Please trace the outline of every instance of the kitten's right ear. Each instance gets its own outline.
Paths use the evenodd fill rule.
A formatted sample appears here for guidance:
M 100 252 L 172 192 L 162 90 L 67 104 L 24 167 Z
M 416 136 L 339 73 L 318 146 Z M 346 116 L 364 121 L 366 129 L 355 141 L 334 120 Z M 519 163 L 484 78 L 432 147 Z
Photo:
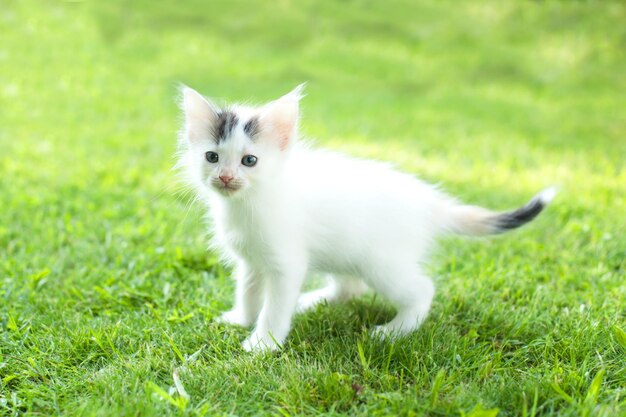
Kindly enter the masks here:
M 293 90 L 280 98 L 269 103 L 264 106 L 261 116 L 261 122 L 265 136 L 270 138 L 273 143 L 283 150 L 292 142 L 297 130 L 299 115 L 299 102 L 303 95 L 303 91 L 305 84 L 301 84 Z
M 213 126 L 217 123 L 218 114 L 217 107 L 210 102 L 195 90 L 186 86 L 182 86 L 182 108 L 185 118 L 185 135 L 190 143 L 196 142 L 204 139 L 208 139 Z

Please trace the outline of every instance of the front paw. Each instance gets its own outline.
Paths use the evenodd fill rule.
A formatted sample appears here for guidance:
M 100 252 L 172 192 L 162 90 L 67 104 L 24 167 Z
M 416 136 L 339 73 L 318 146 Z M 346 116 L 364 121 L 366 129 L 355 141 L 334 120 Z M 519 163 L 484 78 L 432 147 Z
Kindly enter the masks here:
M 242 344 L 243 349 L 247 352 L 259 353 L 273 351 L 280 349 L 281 345 L 273 338 L 269 335 L 261 335 L 256 332 L 253 332 L 250 337 L 245 340 Z
M 231 310 L 224 313 L 219 317 L 215 320 L 219 323 L 231 325 L 235 325 L 244 327 L 248 327 L 252 324 L 252 320 L 245 316 L 240 310 L 236 309 Z
M 299 313 L 303 313 L 307 311 L 311 310 L 319 304 L 323 303 L 327 299 L 325 299 L 324 295 L 320 294 L 320 291 L 313 291 L 307 293 L 301 294 L 298 299 L 296 310 Z

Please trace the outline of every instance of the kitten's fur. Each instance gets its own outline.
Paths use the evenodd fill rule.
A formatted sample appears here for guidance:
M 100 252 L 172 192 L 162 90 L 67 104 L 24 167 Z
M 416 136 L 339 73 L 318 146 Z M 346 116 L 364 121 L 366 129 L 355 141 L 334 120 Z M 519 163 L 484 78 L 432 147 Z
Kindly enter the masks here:
M 433 282 L 424 272 L 421 265 L 436 237 L 447 232 L 470 235 L 482 235 L 502 232 L 520 226 L 534 218 L 553 197 L 553 189 L 540 193 L 525 206 L 513 212 L 498 214 L 479 207 L 463 205 L 432 186 L 381 163 L 361 160 L 322 150 L 313 150 L 298 142 L 298 124 L 301 87 L 278 99 L 258 108 L 237 105 L 224 109 L 208 101 L 195 91 L 185 87 L 182 92 L 185 122 L 181 140 L 182 148 L 180 165 L 201 198 L 207 202 L 214 225 L 213 243 L 226 260 L 234 264 L 237 285 L 234 308 L 221 316 L 221 321 L 244 326 L 256 324 L 251 335 L 243 344 L 246 350 L 275 349 L 283 343 L 289 331 L 293 312 L 305 310 L 324 300 L 329 302 L 348 299 L 361 293 L 367 285 L 388 299 L 398 310 L 397 317 L 374 331 L 380 335 L 405 334 L 418 328 L 429 312 L 434 292 Z M 313 271 L 331 274 L 329 287 L 299 295 L 305 276 Z M 257 156 L 256 166 L 245 166 L 242 159 L 247 155 Z

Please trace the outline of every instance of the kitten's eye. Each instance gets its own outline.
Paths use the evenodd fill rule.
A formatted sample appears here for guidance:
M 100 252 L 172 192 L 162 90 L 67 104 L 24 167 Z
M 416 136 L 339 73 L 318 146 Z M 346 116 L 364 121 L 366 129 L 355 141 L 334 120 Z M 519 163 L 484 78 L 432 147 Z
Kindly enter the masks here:
M 257 162 L 257 157 L 253 155 L 247 155 L 243 157 L 241 162 L 242 162 L 243 165 L 250 167 L 254 166 Z
M 211 151 L 207 151 L 205 155 L 207 161 L 211 163 L 217 163 L 219 159 L 219 157 L 217 153 Z

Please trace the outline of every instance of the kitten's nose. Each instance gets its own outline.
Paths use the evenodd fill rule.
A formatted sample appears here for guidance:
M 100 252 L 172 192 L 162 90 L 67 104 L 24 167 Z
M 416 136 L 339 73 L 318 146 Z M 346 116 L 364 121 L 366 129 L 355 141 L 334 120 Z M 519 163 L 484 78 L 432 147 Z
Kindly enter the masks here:
M 219 176 L 219 178 L 225 186 L 233 179 L 233 177 L 229 175 L 222 175 L 224 176 Z

